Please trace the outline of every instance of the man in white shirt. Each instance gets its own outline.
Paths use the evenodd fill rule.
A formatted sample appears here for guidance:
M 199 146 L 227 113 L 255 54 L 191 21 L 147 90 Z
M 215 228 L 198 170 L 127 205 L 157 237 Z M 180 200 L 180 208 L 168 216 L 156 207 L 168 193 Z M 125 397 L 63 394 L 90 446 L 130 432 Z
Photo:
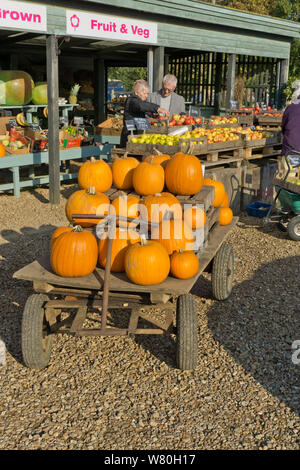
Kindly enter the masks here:
M 177 79 L 173 74 L 168 74 L 164 76 L 162 83 L 162 88 L 158 91 L 149 94 L 148 101 L 157 104 L 161 107 L 169 111 L 170 115 L 171 116 L 175 114 L 185 113 L 185 102 L 183 97 L 175 93 L 174 91 L 177 85 Z

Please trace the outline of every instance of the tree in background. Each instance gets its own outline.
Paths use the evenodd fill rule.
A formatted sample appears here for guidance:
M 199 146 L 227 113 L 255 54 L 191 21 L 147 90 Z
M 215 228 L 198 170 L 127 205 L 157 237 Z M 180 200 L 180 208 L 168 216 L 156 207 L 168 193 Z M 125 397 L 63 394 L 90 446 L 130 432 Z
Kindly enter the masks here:
M 131 92 L 133 84 L 136 80 L 141 79 L 147 80 L 147 67 L 108 67 L 108 79 L 122 80 L 125 91 Z
M 282 19 L 300 22 L 300 0 L 266 0 L 263 2 L 260 0 L 215 0 L 215 4 L 221 6 L 228 7 L 253 13 L 268 15 Z M 294 39 L 291 45 L 290 64 L 289 74 L 292 79 L 300 78 L 300 40 Z

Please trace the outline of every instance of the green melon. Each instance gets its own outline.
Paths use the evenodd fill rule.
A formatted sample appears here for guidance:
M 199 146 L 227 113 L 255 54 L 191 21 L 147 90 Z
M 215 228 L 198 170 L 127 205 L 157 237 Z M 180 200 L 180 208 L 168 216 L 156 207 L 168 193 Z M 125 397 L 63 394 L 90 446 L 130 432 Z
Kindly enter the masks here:
M 32 92 L 34 87 L 34 83 L 31 76 L 27 73 L 23 71 L 13 70 L 0 70 L 0 105 L 5 106 L 13 106 L 26 105 L 31 101 L 32 97 Z
M 37 82 L 35 86 L 32 93 L 32 102 L 37 105 L 47 105 L 48 103 L 47 84 L 46 82 Z

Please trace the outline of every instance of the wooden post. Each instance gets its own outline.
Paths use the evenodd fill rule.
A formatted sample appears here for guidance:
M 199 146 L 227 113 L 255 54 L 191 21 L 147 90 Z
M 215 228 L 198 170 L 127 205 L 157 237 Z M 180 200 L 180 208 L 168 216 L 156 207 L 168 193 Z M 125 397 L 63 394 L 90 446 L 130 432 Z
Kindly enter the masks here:
M 49 166 L 49 198 L 51 205 L 59 204 L 60 200 L 60 165 L 59 142 L 59 116 L 58 95 L 59 91 L 58 74 L 58 47 L 56 35 L 48 35 L 46 41 L 47 71 L 48 93 L 48 120 Z
M 234 94 L 235 76 L 236 58 L 236 54 L 230 54 L 228 60 L 228 64 L 227 83 L 226 104 L 226 109 L 230 109 L 231 105 L 230 101 L 234 100 Z
M 169 56 L 170 58 L 169 54 L 164 54 L 164 75 L 169 74 Z
M 278 110 L 279 108 L 280 102 L 279 104 L 280 92 L 280 73 L 281 61 L 279 60 L 277 61 L 276 72 L 276 80 L 275 97 L 275 106 Z
M 284 108 L 284 107 L 286 103 L 286 97 L 284 93 L 283 92 L 287 84 L 289 71 L 289 59 L 282 59 L 281 62 L 280 73 L 280 77 L 279 98 L 279 107 L 280 109 Z
M 105 66 L 104 59 L 98 59 L 98 58 L 94 60 L 94 68 L 95 100 L 95 126 L 104 121 L 105 120 L 106 98 L 106 79 Z
M 147 80 L 149 84 L 149 91 L 150 93 L 153 92 L 153 48 L 151 47 L 150 46 L 147 52 Z
M 162 81 L 164 76 L 164 47 L 160 46 L 154 48 L 153 67 L 153 87 L 154 91 L 160 90 L 162 85 Z
M 215 84 L 214 113 L 219 116 L 220 108 L 220 97 L 222 86 L 222 53 L 217 53 L 216 56 L 216 63 L 215 80 Z

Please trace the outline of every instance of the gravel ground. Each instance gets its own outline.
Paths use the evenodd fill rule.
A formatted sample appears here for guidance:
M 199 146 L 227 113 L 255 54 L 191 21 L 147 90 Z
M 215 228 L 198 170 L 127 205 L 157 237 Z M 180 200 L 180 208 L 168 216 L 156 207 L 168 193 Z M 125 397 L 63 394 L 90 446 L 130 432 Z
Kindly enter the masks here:
M 19 200 L 7 195 L 1 195 L 1 236 L 0 241 L 1 279 L 0 336 L 7 346 L 6 363 L 0 367 L 0 449 L 103 449 L 107 450 L 156 449 L 178 450 L 215 449 L 299 449 L 300 445 L 300 365 L 292 362 L 292 343 L 300 338 L 299 286 L 300 244 L 290 240 L 274 226 L 263 228 L 260 220 L 242 214 L 239 223 L 230 236 L 236 258 L 234 287 L 231 297 L 225 302 L 212 301 L 209 276 L 201 278 L 193 290 L 197 300 L 199 325 L 199 353 L 197 370 L 186 372 L 175 369 L 175 337 L 159 336 L 144 336 L 135 340 L 125 337 L 77 338 L 59 335 L 55 337 L 50 365 L 42 371 L 30 370 L 23 365 L 20 347 L 20 326 L 23 307 L 32 290 L 31 283 L 12 279 L 13 273 L 48 250 L 50 235 L 54 227 L 65 224 L 64 206 L 66 198 L 77 187 L 64 185 L 60 205 L 53 209 L 48 203 L 48 191 L 44 189 L 23 191 Z M 120 322 L 125 321 L 126 313 L 121 313 Z

